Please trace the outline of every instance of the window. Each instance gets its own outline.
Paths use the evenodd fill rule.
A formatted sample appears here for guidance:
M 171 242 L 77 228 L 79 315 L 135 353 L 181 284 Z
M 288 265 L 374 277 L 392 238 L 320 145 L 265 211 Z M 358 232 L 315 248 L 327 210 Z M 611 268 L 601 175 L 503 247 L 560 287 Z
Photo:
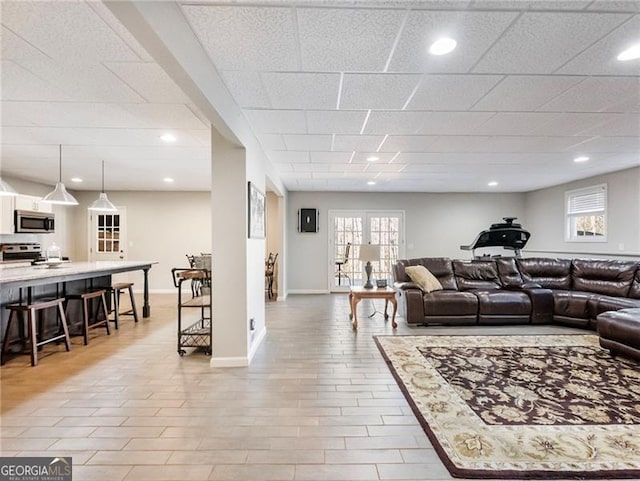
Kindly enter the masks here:
M 607 227 L 606 223 L 607 209 L 607 188 L 606 184 L 566 192 L 565 198 L 566 212 L 566 240 L 577 242 L 605 242 L 607 239 Z

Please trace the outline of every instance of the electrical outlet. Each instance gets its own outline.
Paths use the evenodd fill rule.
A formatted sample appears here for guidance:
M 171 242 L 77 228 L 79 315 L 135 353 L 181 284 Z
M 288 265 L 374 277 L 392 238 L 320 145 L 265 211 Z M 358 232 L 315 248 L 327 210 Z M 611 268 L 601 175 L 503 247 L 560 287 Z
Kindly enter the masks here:
M 255 320 L 254 318 L 250 318 L 249 321 L 250 326 L 250 330 L 253 331 L 255 330 Z

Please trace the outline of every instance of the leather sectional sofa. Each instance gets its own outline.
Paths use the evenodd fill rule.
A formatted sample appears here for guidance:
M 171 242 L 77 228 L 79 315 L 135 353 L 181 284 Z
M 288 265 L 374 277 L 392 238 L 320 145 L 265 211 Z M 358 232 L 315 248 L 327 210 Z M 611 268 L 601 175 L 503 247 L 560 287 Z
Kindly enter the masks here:
M 604 312 L 632 308 L 640 308 L 640 262 L 631 261 L 582 259 L 527 258 L 500 258 L 489 260 L 465 261 L 446 258 L 420 258 L 398 261 L 394 266 L 394 277 L 401 313 L 409 324 L 434 324 L 457 325 L 490 324 L 544 324 L 553 322 L 596 329 L 598 315 Z M 426 293 L 413 283 L 405 271 L 405 266 L 424 265 L 439 281 L 444 289 Z

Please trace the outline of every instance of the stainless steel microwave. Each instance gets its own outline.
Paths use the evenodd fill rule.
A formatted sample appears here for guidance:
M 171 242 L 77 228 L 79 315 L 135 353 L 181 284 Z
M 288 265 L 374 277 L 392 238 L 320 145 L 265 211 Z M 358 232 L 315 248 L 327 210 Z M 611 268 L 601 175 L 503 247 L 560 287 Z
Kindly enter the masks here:
M 14 220 L 15 230 L 16 233 L 53 233 L 55 230 L 55 214 L 51 213 L 34 211 L 15 210 Z

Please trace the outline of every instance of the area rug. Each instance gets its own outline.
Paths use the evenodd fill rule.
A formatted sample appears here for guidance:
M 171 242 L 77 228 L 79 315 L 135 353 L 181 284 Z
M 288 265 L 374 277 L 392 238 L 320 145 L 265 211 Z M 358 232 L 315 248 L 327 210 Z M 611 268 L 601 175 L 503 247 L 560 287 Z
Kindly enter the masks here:
M 543 335 L 539 336 L 377 336 L 375 340 L 403 392 L 443 462 L 454 477 L 507 479 L 587 479 L 640 478 L 640 363 L 612 356 L 599 346 L 597 335 Z

